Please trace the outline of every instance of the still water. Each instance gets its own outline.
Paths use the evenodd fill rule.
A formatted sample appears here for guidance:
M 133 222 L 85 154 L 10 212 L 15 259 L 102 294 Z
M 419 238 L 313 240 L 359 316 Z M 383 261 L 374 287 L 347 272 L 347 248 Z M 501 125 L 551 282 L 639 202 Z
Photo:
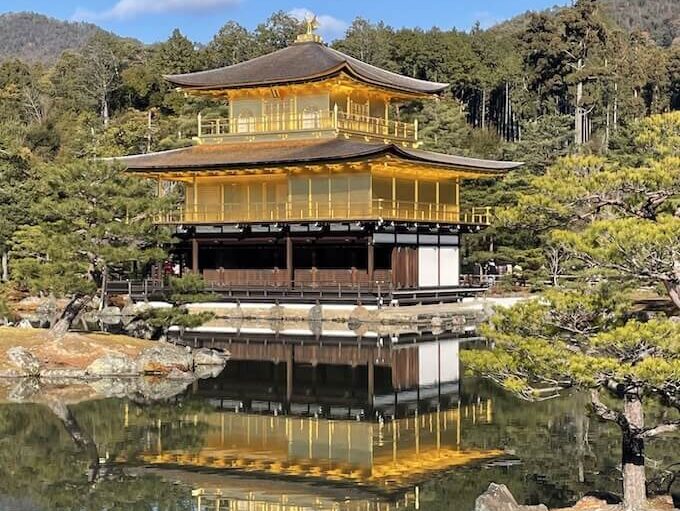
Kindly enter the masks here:
M 297 511 L 306 510 L 384 511 L 397 509 L 472 510 L 475 498 L 493 481 L 507 484 L 521 502 L 565 506 L 593 490 L 619 491 L 617 432 L 587 416 L 585 396 L 575 394 L 537 404 L 524 403 L 485 382 L 462 376 L 458 352 L 476 347 L 474 341 L 459 333 L 382 335 L 366 333 L 360 338 L 342 331 L 313 337 L 294 331 L 274 336 L 263 330 L 255 330 L 206 335 L 190 341 L 229 348 L 233 357 L 222 375 L 193 384 L 167 385 L 161 382 L 111 382 L 97 387 L 56 382 L 41 388 L 26 389 L 2 383 L 0 413 L 0 509 L 16 511 L 191 510 Z M 680 459 L 678 437 L 656 441 L 649 450 L 650 465 L 662 468 Z

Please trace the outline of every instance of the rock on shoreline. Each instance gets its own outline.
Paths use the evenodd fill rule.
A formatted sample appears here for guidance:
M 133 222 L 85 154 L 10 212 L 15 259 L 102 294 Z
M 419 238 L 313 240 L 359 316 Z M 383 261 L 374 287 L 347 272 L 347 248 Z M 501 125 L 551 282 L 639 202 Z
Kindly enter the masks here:
M 159 341 L 145 341 L 128 337 L 100 334 L 68 334 L 65 338 L 58 340 L 51 339 L 45 331 L 0 328 L 0 378 L 76 378 L 85 380 L 112 377 L 156 376 L 171 379 L 194 379 L 221 372 L 228 359 L 228 355 L 219 351 L 206 349 L 194 350 Z
M 545 505 L 522 505 L 517 502 L 507 486 L 501 484 L 491 483 L 486 491 L 476 499 L 474 511 L 549 511 Z M 552 511 L 623 511 L 623 504 L 609 504 L 605 501 L 591 496 L 587 496 L 579 500 L 573 507 Z M 672 498 L 668 496 L 649 499 L 646 511 L 674 511 Z

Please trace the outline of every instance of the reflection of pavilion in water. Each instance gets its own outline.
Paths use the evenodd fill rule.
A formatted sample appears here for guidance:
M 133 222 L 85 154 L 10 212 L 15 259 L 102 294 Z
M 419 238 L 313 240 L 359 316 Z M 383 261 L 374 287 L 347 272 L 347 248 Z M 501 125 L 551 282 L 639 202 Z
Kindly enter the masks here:
M 209 399 L 217 408 L 212 412 L 186 416 L 172 429 L 202 426 L 201 447 L 181 450 L 164 444 L 164 428 L 160 423 L 154 432 L 155 437 L 139 460 L 156 470 L 172 471 L 172 477 L 186 480 L 194 487 L 195 507 L 201 511 L 245 509 L 255 511 L 295 510 L 384 511 L 419 502 L 419 485 L 439 473 L 500 455 L 498 450 L 474 448 L 464 443 L 465 429 L 492 422 L 492 402 L 486 399 L 462 403 L 458 394 L 459 340 L 424 334 L 417 339 L 346 338 L 327 336 L 315 341 L 291 334 L 291 339 L 270 339 L 242 333 L 237 337 L 215 340 L 228 344 L 233 357 L 222 376 L 195 385 L 193 394 Z M 356 420 L 373 415 L 367 411 L 375 411 L 380 420 Z
M 163 447 L 162 427 L 158 428 L 153 446 L 141 455 L 141 460 L 148 466 L 191 472 L 221 473 L 238 477 L 249 475 L 265 478 L 234 485 L 229 477 L 219 481 L 202 481 L 194 475 L 194 496 L 202 511 L 210 509 L 286 510 L 307 509 L 365 509 L 386 510 L 405 500 L 418 498 L 417 486 L 437 473 L 500 455 L 498 450 L 484 450 L 466 447 L 464 441 L 465 428 L 490 422 L 492 418 L 492 402 L 487 400 L 458 406 L 449 410 L 426 413 L 382 423 L 240 413 L 221 411 L 186 416 L 178 427 L 189 428 L 198 424 L 207 425 L 200 448 L 187 450 Z M 360 489 L 373 497 L 359 497 L 360 505 L 352 499 L 326 496 L 315 486 L 319 484 Z M 272 479 L 288 484 L 287 494 L 271 493 Z
M 249 412 L 286 412 L 336 418 L 350 418 L 373 415 L 389 418 L 413 414 L 418 407 L 422 411 L 449 407 L 458 400 L 460 338 L 447 334 L 418 333 L 387 336 L 367 333 L 359 337 L 348 331 L 337 331 L 319 338 L 304 331 L 282 331 L 275 338 L 264 331 L 251 330 L 234 333 L 224 333 L 216 337 L 214 333 L 196 337 L 198 343 L 227 349 L 232 356 L 224 372 L 218 378 L 198 382 L 193 391 L 223 408 Z

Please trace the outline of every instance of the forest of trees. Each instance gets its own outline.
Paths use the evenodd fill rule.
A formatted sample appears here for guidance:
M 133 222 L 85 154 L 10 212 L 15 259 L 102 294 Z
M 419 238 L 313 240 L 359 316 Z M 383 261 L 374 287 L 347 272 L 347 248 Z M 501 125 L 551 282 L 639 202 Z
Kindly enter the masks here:
M 0 61 L 18 58 L 27 62 L 49 64 L 55 63 L 65 50 L 81 50 L 93 35 L 104 31 L 94 24 L 78 22 L 66 22 L 35 13 L 27 12 L 0 14 Z
M 639 30 L 647 32 L 661 45 L 670 46 L 680 35 L 680 3 L 674 0 L 603 0 L 614 19 L 622 28 L 632 31 Z
M 558 158 L 572 153 L 603 154 L 624 150 L 630 142 L 630 127 L 647 116 L 680 108 L 680 45 L 662 46 L 646 33 L 620 28 L 599 0 L 580 0 L 571 7 L 528 15 L 486 30 L 399 29 L 357 18 L 333 47 L 375 65 L 417 78 L 449 82 L 451 87 L 440 101 L 404 104 L 394 113 L 405 120 L 419 118 L 425 148 L 464 155 L 526 161 L 526 166 L 501 181 L 467 185 L 463 200 L 476 205 L 511 206 L 531 175 L 543 173 Z M 197 45 L 176 29 L 166 41 L 150 46 L 97 30 L 80 49 L 66 51 L 51 65 L 34 65 L 16 58 L 0 64 L 0 197 L 11 197 L 13 201 L 0 201 L 0 248 L 3 278 L 8 279 L 12 269 L 7 257 L 12 247 L 16 256 L 39 253 L 24 240 L 28 228 L 46 217 L 40 206 L 51 195 L 69 194 L 69 190 L 54 190 L 66 165 L 78 159 L 150 152 L 189 145 L 197 130 L 197 114 L 215 112 L 227 115 L 226 105 L 182 95 L 162 79 L 164 74 L 189 72 L 233 64 L 288 46 L 304 28 L 300 20 L 278 11 L 251 31 L 235 22 L 227 22 L 207 45 Z M 489 229 L 468 244 L 466 263 L 494 259 L 501 263 L 518 263 L 531 272 L 547 267 L 540 241 L 524 232 Z M 121 181 L 120 188 L 139 190 Z

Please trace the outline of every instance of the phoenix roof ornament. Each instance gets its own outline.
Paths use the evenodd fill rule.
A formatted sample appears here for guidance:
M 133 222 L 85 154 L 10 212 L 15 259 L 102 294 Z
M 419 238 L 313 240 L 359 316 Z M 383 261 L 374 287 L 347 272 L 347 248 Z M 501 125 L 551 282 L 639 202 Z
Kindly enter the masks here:
M 320 24 L 317 16 L 312 13 L 308 13 L 305 17 L 306 28 L 306 32 L 297 36 L 296 43 L 314 42 L 321 43 L 322 39 L 320 35 L 316 34 L 316 30 L 319 28 Z

